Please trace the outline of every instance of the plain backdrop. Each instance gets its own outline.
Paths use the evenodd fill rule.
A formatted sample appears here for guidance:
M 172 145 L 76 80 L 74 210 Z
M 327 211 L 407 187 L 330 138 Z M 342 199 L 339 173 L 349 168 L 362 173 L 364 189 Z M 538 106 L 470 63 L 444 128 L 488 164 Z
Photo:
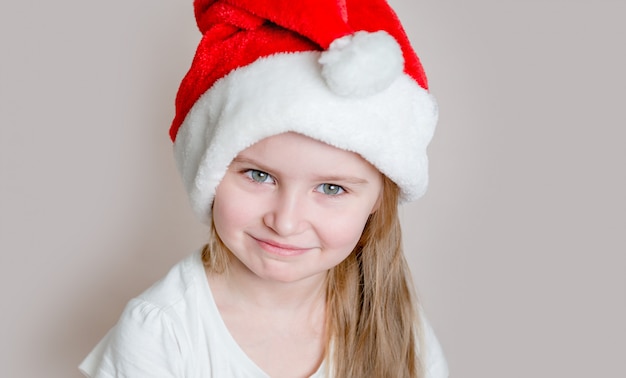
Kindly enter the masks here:
M 626 257 L 626 147 L 625 2 L 618 0 L 465 1 L 393 0 L 393 4 L 428 72 L 433 95 L 439 100 L 441 117 L 431 148 L 431 186 L 425 198 L 402 208 L 406 250 L 423 304 L 445 350 L 453 378 L 581 377 L 626 377 Z M 170 266 L 204 243 L 206 230 L 193 218 L 174 165 L 168 133 L 177 85 L 188 68 L 199 39 L 190 0 L 120 0 L 98 1 L 61 0 L 57 1 L 3 1 L 0 5 L 0 174 L 0 377 L 79 377 L 76 366 L 116 320 L 126 302 L 163 275 Z

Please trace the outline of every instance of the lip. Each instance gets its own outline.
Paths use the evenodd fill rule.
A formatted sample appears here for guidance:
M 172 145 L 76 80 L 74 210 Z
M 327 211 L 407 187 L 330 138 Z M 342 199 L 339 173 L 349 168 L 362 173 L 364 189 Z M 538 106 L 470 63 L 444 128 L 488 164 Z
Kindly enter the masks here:
M 284 244 L 271 240 L 265 239 L 261 239 L 253 237 L 253 238 L 262 249 L 267 252 L 271 254 L 282 256 L 295 256 L 303 254 L 312 249 L 307 247 L 300 247 L 292 245 Z

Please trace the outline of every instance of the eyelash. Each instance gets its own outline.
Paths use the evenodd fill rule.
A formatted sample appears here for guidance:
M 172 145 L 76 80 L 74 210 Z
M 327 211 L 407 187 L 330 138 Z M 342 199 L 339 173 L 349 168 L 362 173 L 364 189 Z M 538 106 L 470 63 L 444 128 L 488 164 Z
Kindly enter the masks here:
M 260 170 L 252 169 L 247 169 L 242 172 L 248 179 L 254 183 L 263 184 L 270 183 L 272 184 L 276 182 L 273 176 L 266 172 Z M 348 192 L 346 189 L 340 185 L 328 183 L 324 183 L 319 185 L 315 189 L 320 193 L 332 197 L 339 196 Z M 337 189 L 337 193 L 326 193 L 323 189 Z M 253 175 L 259 175 L 261 176 L 260 180 L 255 179 Z M 272 180 L 269 183 L 268 180 Z
M 347 191 L 342 186 L 334 184 L 326 183 L 322 184 L 321 184 L 316 187 L 316 190 L 319 189 L 318 192 L 322 193 L 322 194 L 334 197 L 335 196 L 339 196 L 346 193 Z M 338 189 L 337 193 L 325 193 L 323 188 L 326 187 L 324 186 Z
M 261 184 L 268 183 L 267 179 L 271 179 L 271 183 L 275 183 L 275 179 L 269 174 L 263 171 L 258 170 L 254 169 L 248 169 L 243 171 L 243 173 L 246 177 L 252 181 L 252 182 Z M 263 176 L 261 181 L 258 180 L 254 178 L 254 174 L 259 174 Z

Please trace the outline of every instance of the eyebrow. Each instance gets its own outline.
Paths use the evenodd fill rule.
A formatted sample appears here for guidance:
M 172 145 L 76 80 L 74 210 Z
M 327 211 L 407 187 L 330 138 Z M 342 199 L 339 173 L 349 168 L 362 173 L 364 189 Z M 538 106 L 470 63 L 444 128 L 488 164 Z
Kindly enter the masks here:
M 343 182 L 356 185 L 366 184 L 369 182 L 366 180 L 361 178 L 350 176 L 320 176 L 316 177 L 316 181 L 318 181 L 328 183 L 339 182 Z
M 267 173 L 271 173 L 272 170 L 268 167 L 252 159 L 248 158 L 238 155 L 233 160 L 231 164 L 232 165 L 233 163 L 240 164 L 247 164 L 252 165 L 257 167 L 261 170 L 263 171 L 267 171 Z
M 355 185 L 361 185 L 370 183 L 368 180 L 361 178 L 352 176 L 332 175 L 328 176 L 320 175 L 315 177 L 313 180 L 326 183 L 340 182 L 347 183 Z M 250 164 L 257 167 L 261 170 L 271 174 L 274 170 L 252 159 L 239 155 L 233 159 L 233 163 L 242 164 Z

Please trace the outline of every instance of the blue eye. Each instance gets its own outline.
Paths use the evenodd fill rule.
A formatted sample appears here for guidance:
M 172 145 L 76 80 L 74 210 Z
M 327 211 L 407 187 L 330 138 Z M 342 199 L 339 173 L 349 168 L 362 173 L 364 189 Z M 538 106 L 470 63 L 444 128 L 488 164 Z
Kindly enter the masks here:
M 316 189 L 320 192 L 327 195 L 331 196 L 335 196 L 341 194 L 345 192 L 344 188 L 338 185 L 325 183 L 318 186 Z
M 265 172 L 257 170 L 252 169 L 245 171 L 245 175 L 253 181 L 259 183 L 272 183 L 275 181 L 274 180 L 271 175 Z

